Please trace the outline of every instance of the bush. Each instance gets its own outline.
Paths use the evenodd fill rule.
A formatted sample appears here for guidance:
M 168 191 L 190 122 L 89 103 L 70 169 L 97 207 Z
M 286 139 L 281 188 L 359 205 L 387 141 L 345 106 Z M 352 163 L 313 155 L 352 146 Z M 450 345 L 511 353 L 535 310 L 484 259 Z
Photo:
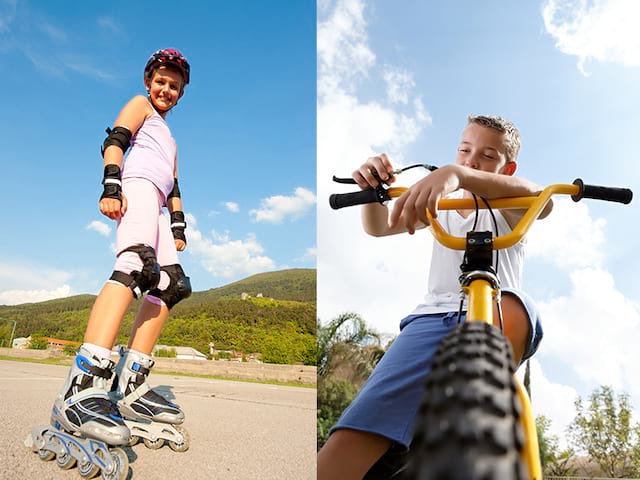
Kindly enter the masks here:
M 318 381 L 317 396 L 318 411 L 317 414 L 317 449 L 319 450 L 324 444 L 328 438 L 330 428 L 336 423 L 344 409 L 351 403 L 357 392 L 357 387 L 347 380 L 330 377 L 319 377 Z
M 162 348 L 156 350 L 154 355 L 157 357 L 172 358 L 176 358 L 177 354 L 176 349 L 174 348 L 166 349 Z

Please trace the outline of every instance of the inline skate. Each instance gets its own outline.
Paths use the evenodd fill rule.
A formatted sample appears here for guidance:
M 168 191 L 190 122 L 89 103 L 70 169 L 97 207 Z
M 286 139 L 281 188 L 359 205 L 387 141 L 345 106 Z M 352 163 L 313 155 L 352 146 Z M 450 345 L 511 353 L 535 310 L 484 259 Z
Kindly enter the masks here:
M 179 406 L 169 401 L 150 388 L 146 380 L 155 362 L 148 356 L 120 347 L 119 352 L 121 357 L 116 369 L 116 373 L 112 388 L 112 398 L 118 401 L 118 405 L 125 422 L 131 433 L 130 447 L 142 440 L 146 448 L 157 449 L 161 448 L 166 440 L 173 451 L 182 452 L 188 450 L 190 441 L 188 433 L 183 427 L 179 426 L 184 420 L 184 415 Z
M 122 449 L 110 446 L 129 444 L 131 437 L 130 432 L 123 420 L 116 405 L 109 399 L 108 382 L 112 379 L 115 365 L 110 359 L 101 359 L 92 355 L 85 347 L 80 347 L 64 385 L 56 397 L 52 411 L 49 425 L 34 428 L 24 443 L 38 453 L 39 457 L 46 461 L 55 459 L 60 468 L 69 469 L 77 465 L 80 475 L 85 478 L 91 478 L 101 473 L 104 480 L 123 480 L 128 476 L 129 464 L 128 457 Z

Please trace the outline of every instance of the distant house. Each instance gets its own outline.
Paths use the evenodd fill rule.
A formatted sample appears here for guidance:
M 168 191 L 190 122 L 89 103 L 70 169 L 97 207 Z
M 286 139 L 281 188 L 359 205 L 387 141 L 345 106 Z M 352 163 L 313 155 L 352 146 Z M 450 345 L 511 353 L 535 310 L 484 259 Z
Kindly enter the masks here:
M 47 337 L 43 338 L 47 343 L 46 349 L 52 351 L 63 352 L 66 346 L 71 346 L 75 348 L 79 347 L 82 343 Z M 15 338 L 12 343 L 12 348 L 21 349 L 29 349 L 33 340 L 31 336 L 30 336 L 25 338 L 26 337 Z
M 80 342 L 76 342 L 58 339 L 48 337 L 44 339 L 47 341 L 47 350 L 51 350 L 60 352 L 64 351 L 66 346 L 71 346 L 75 348 L 79 347 L 81 344 Z
M 12 348 L 21 349 L 26 349 L 28 348 L 31 341 L 31 337 L 30 336 L 28 337 L 24 337 L 14 338 L 12 344 Z
M 153 351 L 153 354 L 155 357 L 156 351 L 160 350 L 175 351 L 177 359 L 198 360 L 207 360 L 207 356 L 204 354 L 191 347 L 172 346 L 162 345 L 156 345 Z

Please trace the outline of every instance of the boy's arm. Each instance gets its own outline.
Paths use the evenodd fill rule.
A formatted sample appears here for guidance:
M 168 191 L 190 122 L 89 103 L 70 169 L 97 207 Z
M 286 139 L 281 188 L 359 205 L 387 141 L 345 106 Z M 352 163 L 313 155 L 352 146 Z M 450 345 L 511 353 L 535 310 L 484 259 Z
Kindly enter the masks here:
M 452 164 L 440 168 L 410 187 L 402 196 L 398 198 L 390 217 L 390 228 L 397 228 L 399 224 L 403 224 L 409 233 L 413 233 L 421 225 L 428 225 L 426 210 L 428 209 L 433 217 L 437 217 L 437 211 L 436 207 L 439 200 L 450 193 L 459 189 L 465 190 L 488 199 L 495 198 L 538 195 L 543 189 L 534 183 L 522 178 L 504 174 L 485 172 L 460 165 Z M 503 215 L 509 224 L 513 228 L 524 214 L 524 210 L 501 210 Z M 540 218 L 547 216 L 553 207 L 551 201 L 543 211 Z
M 361 209 L 361 217 L 363 228 L 367 234 L 378 237 L 408 232 L 403 222 L 398 223 L 392 227 L 389 224 L 389 209 L 384 205 L 375 203 L 363 205 Z M 383 153 L 374 157 L 368 158 L 366 162 L 358 169 L 351 174 L 358 184 L 362 189 L 375 188 L 379 185 L 379 178 L 389 184 L 394 182 L 393 173 L 394 170 L 387 155 Z M 415 228 L 424 228 L 426 224 L 419 224 Z M 378 179 L 374 174 L 376 172 Z

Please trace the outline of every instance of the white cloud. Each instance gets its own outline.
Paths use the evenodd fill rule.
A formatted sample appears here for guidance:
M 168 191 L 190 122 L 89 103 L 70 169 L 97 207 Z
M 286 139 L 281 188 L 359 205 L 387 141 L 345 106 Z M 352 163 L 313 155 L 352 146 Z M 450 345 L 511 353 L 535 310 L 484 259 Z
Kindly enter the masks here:
M 318 227 L 318 316 L 325 322 L 345 311 L 354 311 L 362 315 L 369 324 L 383 332 L 397 332 L 398 321 L 420 301 L 425 292 L 427 263 L 431 244 L 430 234 L 424 231 L 411 238 L 407 235 L 384 238 L 369 238 L 362 230 L 359 210 L 355 208 L 335 212 L 329 209 L 327 197 L 332 193 L 352 191 L 348 187 L 331 182 L 332 175 L 348 176 L 371 155 L 387 150 L 400 162 L 403 150 L 418 137 L 424 127 L 430 124 L 430 119 L 419 95 L 415 93 L 411 73 L 395 66 L 386 66 L 383 72 L 375 68 L 376 56 L 369 46 L 363 1 L 345 0 L 319 4 L 318 42 L 318 168 Z M 380 92 L 379 100 L 363 102 L 358 97 L 358 87 L 369 79 L 386 81 L 387 91 Z
M 253 216 L 253 220 L 258 222 L 281 223 L 286 217 L 292 220 L 299 219 L 309 212 L 316 203 L 316 196 L 309 190 L 301 187 L 297 187 L 292 196 L 277 195 L 261 200 L 260 208 L 252 210 L 248 213 Z
M 70 273 L 37 265 L 21 264 L 16 264 L 0 262 L 0 291 L 17 290 L 56 290 L 61 285 L 66 283 L 74 276 Z
M 640 31 L 637 27 L 637 20 L 640 16 L 640 2 L 633 0 L 547 0 L 543 7 L 543 18 L 547 32 L 555 38 L 557 47 L 561 52 L 578 57 L 578 68 L 586 76 L 585 63 L 590 60 L 618 63 L 627 66 L 640 66 Z
M 636 361 L 637 339 L 640 334 L 640 307 L 616 289 L 612 275 L 599 268 L 576 269 L 571 275 L 572 290 L 551 300 L 538 302 L 545 333 L 539 352 L 540 363 L 536 360 L 532 361 L 532 392 L 534 411 L 536 415 L 542 414 L 552 419 L 552 432 L 565 441 L 565 427 L 576 417 L 573 402 L 579 393 L 584 400 L 597 388 L 603 385 L 611 386 L 617 393 L 628 392 L 636 421 L 640 405 L 640 386 L 637 381 L 640 375 L 640 367 Z M 551 380 L 554 376 L 558 377 L 558 369 L 563 372 L 561 379 Z M 577 392 L 571 385 L 580 385 L 582 392 Z
M 99 221 L 92 221 L 91 223 L 87 225 L 86 229 L 95 231 L 101 235 L 107 237 L 110 235 L 111 231 L 111 227 L 107 224 L 103 222 Z
M 274 270 L 276 266 L 274 261 L 264 254 L 264 249 L 252 233 L 243 240 L 232 240 L 227 232 L 213 232 L 210 239 L 203 235 L 197 228 L 196 218 L 188 213 L 186 217 L 189 227 L 186 231 L 189 247 L 189 251 L 204 267 L 210 273 L 215 277 L 232 278 L 249 275 L 266 271 Z
M 355 87 L 355 82 L 358 77 L 365 74 L 375 61 L 375 56 L 369 47 L 364 16 L 364 2 L 360 0 L 339 0 L 335 2 L 323 2 L 318 5 L 319 17 L 321 12 L 329 11 L 329 15 L 322 21 L 318 23 L 317 32 L 318 80 L 318 96 L 324 96 L 329 94 L 338 88 L 350 90 Z
M 26 303 L 33 303 L 71 296 L 71 288 L 66 284 L 58 288 L 51 290 L 16 290 L 0 291 L 0 305 L 14 305 Z
M 67 282 L 74 276 L 69 273 L 37 265 L 15 264 L 0 262 L 0 305 L 11 305 L 43 301 L 71 295 L 71 289 Z
M 238 204 L 235 202 L 227 201 L 229 202 L 224 202 L 224 205 L 227 210 L 233 213 L 235 213 L 239 212 L 240 209 Z
M 592 266 L 602 266 L 605 237 L 604 230 L 607 221 L 601 218 L 595 219 L 591 218 L 587 203 L 576 203 L 566 198 L 559 198 L 554 201 L 554 207 L 551 214 L 545 219 L 535 222 L 527 238 L 527 256 L 533 258 L 539 258 L 552 262 L 559 267 L 565 269 Z
M 412 90 L 415 86 L 412 76 L 409 72 L 401 69 L 389 67 L 383 73 L 383 78 L 387 86 L 387 96 L 391 103 L 396 103 L 407 104 Z
M 595 386 L 610 385 L 616 389 L 623 389 L 636 396 L 636 404 L 640 406 L 640 387 L 635 380 L 640 376 L 640 368 L 635 360 L 636 340 L 640 335 L 640 308 L 616 289 L 612 275 L 604 270 L 595 268 L 587 268 L 574 271 L 571 275 L 572 288 L 569 293 L 538 304 L 544 322 L 545 338 L 541 346 L 541 352 L 552 356 L 574 371 L 578 378 Z
M 551 420 L 549 433 L 558 437 L 561 442 L 560 448 L 566 448 L 567 446 L 565 439 L 566 429 L 575 417 L 574 401 L 578 396 L 578 392 L 570 386 L 553 382 L 546 377 L 539 361 L 534 358 L 530 360 L 531 370 L 531 399 L 534 416 L 543 415 Z M 518 370 L 517 374 L 522 383 L 525 370 L 524 366 Z

